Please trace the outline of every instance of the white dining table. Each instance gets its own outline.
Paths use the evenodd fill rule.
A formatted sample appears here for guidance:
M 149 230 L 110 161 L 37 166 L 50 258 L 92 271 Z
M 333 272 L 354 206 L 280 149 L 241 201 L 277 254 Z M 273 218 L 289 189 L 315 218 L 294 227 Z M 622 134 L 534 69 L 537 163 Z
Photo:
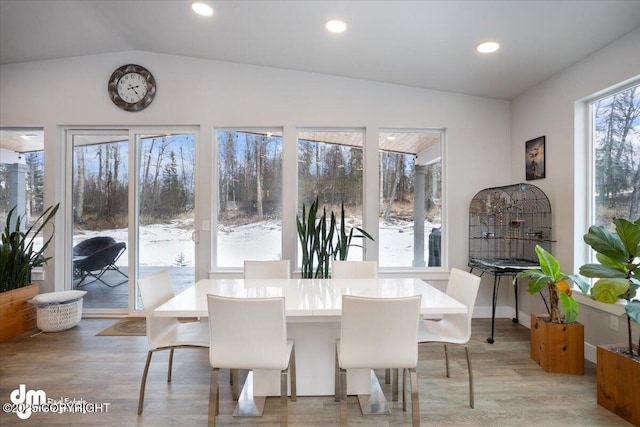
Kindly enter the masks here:
M 285 308 L 288 338 L 295 340 L 296 354 L 297 392 L 298 396 L 321 396 L 334 394 L 335 343 L 340 334 L 340 322 L 342 295 L 390 298 L 422 295 L 421 314 L 425 317 L 437 317 L 443 314 L 467 312 L 467 307 L 430 284 L 415 278 L 378 278 L 368 279 L 202 279 L 154 310 L 154 316 L 165 317 L 208 317 L 207 294 L 238 298 L 285 297 Z M 251 387 L 247 392 L 255 396 L 279 396 L 279 372 L 260 371 L 254 370 Z M 377 381 L 370 370 L 349 370 L 347 394 L 372 395 L 382 392 L 373 390 Z M 379 401 L 372 406 L 379 407 Z

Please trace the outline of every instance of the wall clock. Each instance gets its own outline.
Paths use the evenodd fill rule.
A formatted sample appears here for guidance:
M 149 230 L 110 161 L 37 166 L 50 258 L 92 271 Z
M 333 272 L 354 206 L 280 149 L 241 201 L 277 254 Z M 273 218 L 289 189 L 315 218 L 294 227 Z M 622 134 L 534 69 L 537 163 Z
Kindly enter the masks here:
M 139 111 L 149 106 L 155 97 L 156 89 L 155 77 L 145 68 L 139 65 L 129 64 L 120 67 L 113 72 L 108 83 L 108 91 L 112 101 L 120 108 L 127 111 Z

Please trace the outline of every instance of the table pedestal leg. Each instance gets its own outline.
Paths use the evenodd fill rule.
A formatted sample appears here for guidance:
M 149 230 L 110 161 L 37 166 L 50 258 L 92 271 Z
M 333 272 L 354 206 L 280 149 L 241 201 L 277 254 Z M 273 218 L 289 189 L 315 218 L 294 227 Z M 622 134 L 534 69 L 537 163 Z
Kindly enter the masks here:
M 363 414 L 368 415 L 389 414 L 391 413 L 389 405 L 384 395 L 383 391 L 373 370 L 371 370 L 371 394 L 367 395 L 358 395 L 358 400 Z
M 255 417 L 262 416 L 266 400 L 266 396 L 253 396 L 253 372 L 249 372 L 239 397 L 237 405 L 232 416 Z

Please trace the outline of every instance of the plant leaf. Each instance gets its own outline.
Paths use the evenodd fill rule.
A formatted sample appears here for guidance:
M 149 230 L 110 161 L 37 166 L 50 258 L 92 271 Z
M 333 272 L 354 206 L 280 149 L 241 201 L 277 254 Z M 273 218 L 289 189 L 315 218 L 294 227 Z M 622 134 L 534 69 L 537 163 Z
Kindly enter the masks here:
M 559 263 L 553 255 L 540 246 L 536 244 L 535 250 L 539 260 L 540 268 L 546 275 L 550 277 L 553 282 L 555 282 L 560 279 L 563 275 L 560 271 Z
M 613 233 L 601 226 L 594 225 L 589 228 L 588 233 L 583 236 L 584 241 L 597 252 L 605 255 L 613 260 L 622 263 L 626 263 L 628 260 L 628 254 L 619 236 L 615 233 Z
M 638 252 L 638 248 L 640 244 L 640 227 L 633 223 L 625 219 L 619 218 L 614 218 L 613 222 L 614 222 L 616 230 L 620 240 L 626 249 L 628 256 L 627 260 L 631 259 L 639 255 Z
M 579 308 L 578 303 L 570 296 L 564 293 L 559 293 L 559 298 L 563 311 L 565 315 L 565 323 L 575 323 L 578 314 Z
M 640 323 L 640 301 L 639 301 L 633 300 L 635 301 L 628 301 L 625 308 L 626 314 L 637 323 Z
M 527 284 L 528 288 L 528 292 L 532 295 L 541 291 L 545 287 L 549 284 L 549 277 L 542 271 L 538 269 L 530 269 L 522 272 L 517 275 L 517 278 L 529 277 L 530 279 Z
M 629 280 L 625 278 L 602 278 L 595 283 L 591 290 L 591 295 L 598 301 L 611 304 L 617 302 L 626 293 L 629 288 Z
M 585 264 L 579 268 L 579 273 L 583 276 L 593 278 L 622 278 L 626 279 L 626 272 L 624 268 L 621 270 L 617 268 L 613 268 L 602 264 Z
M 591 287 L 590 283 L 589 283 L 583 279 L 580 275 L 576 274 L 570 274 L 572 275 L 568 275 L 568 277 L 572 282 L 578 286 L 582 293 L 583 294 L 587 295 L 588 294 Z

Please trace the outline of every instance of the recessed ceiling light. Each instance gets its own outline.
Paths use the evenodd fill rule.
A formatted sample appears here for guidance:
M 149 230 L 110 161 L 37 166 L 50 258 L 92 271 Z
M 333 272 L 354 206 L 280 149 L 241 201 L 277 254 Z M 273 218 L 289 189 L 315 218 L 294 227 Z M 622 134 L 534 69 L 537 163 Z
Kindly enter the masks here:
M 346 23 L 343 21 L 333 19 L 335 20 L 330 20 L 325 23 L 325 26 L 328 31 L 335 33 L 340 33 L 345 31 L 347 27 Z
M 201 2 L 194 2 L 196 3 L 192 3 L 192 10 L 198 14 L 202 16 L 212 16 L 214 12 L 212 7 L 209 4 Z
M 492 53 L 498 50 L 500 47 L 499 43 L 491 41 L 487 41 L 489 42 L 484 42 L 479 44 L 476 48 L 478 52 L 483 53 Z

